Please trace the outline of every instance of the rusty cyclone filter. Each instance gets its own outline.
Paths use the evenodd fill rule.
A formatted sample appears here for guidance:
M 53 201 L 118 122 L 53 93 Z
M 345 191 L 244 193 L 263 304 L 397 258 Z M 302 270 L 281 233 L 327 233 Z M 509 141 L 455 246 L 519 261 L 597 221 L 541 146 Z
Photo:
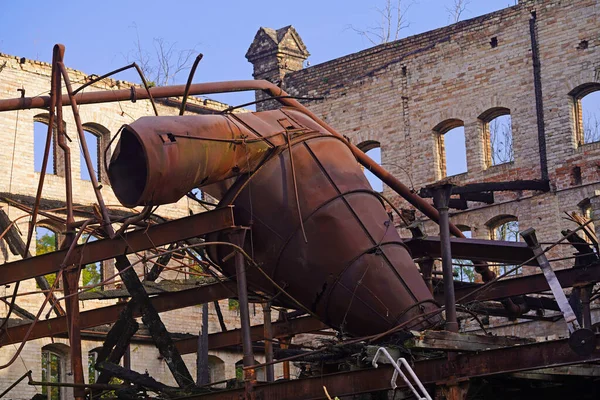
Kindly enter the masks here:
M 421 314 L 437 309 L 425 284 L 378 196 L 373 191 L 348 147 L 304 114 L 292 108 L 284 108 L 280 110 L 232 115 L 176 117 L 145 117 L 124 128 L 120 142 L 109 169 L 109 175 L 118 198 L 126 205 L 148 205 L 176 201 L 194 187 L 206 185 L 239 176 L 221 197 L 221 205 L 233 204 L 237 224 L 250 226 L 251 232 L 244 244 L 245 249 L 275 282 L 329 325 L 354 335 L 379 333 Z M 236 274 L 230 247 L 209 247 L 209 254 L 228 276 Z M 275 295 L 278 290 L 255 269 L 247 268 L 248 280 L 251 289 Z M 440 316 L 412 323 L 412 329 L 424 329 L 440 321 Z M 228 241 L 227 233 L 215 233 L 206 240 Z M 278 300 L 293 308 L 298 306 L 281 294 Z M 297 198 L 291 166 L 290 151 L 295 167 Z M 303 239 L 301 216 L 307 240 Z M 289 134 L 291 146 L 286 142 Z

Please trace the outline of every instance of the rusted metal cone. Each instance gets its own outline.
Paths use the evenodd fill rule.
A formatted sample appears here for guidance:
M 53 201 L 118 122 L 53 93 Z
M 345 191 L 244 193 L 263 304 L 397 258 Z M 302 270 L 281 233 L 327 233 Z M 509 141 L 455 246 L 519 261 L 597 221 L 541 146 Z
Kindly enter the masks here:
M 295 299 L 331 326 L 354 336 L 379 333 L 417 316 L 437 309 L 425 284 L 379 198 L 372 190 L 353 154 L 344 142 L 333 136 L 308 116 L 293 108 L 283 108 L 279 110 L 222 116 L 146 117 L 125 127 L 109 169 L 109 175 L 117 196 L 125 205 L 158 204 L 177 200 L 194 187 L 214 183 L 204 189 L 221 200 L 221 205 L 234 205 L 236 224 L 251 227 L 250 240 L 246 240 L 244 247 L 270 278 Z M 248 266 L 247 275 L 251 289 L 276 294 L 279 290 L 255 268 Z M 229 247 L 209 247 L 210 256 L 231 276 L 236 272 Z M 439 315 L 425 319 L 418 319 L 407 328 L 422 330 L 440 321 Z M 292 308 L 299 308 L 288 296 L 282 295 L 277 299 Z M 226 234 L 215 233 L 208 240 L 227 240 Z M 190 118 L 179 124 L 177 118 Z

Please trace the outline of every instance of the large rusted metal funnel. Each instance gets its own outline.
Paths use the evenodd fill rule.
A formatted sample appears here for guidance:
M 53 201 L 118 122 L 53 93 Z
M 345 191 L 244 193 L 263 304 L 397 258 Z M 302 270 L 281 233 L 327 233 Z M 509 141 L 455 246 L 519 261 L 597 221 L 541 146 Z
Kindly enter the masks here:
M 174 201 L 177 193 L 184 193 L 194 187 L 238 175 L 236 181 L 220 199 L 222 205 L 233 204 L 237 224 L 251 227 L 244 248 L 271 278 L 288 293 L 330 325 L 354 335 L 379 333 L 419 315 L 437 309 L 426 286 L 379 198 L 371 189 L 352 153 L 343 141 L 333 136 L 305 114 L 293 108 L 284 108 L 280 110 L 232 115 L 185 117 L 147 117 L 127 127 L 109 169 L 109 176 L 119 199 L 126 204 L 158 204 L 159 199 Z M 233 276 L 236 272 L 228 246 L 209 247 L 210 257 L 222 267 L 226 275 Z M 247 271 L 249 285 L 252 289 L 274 295 L 278 292 L 272 283 L 256 270 L 249 267 Z M 174 128 L 176 118 L 191 118 L 189 130 L 198 134 L 188 136 Z M 409 324 L 412 329 L 427 328 L 440 320 L 438 316 Z M 206 150 L 211 138 L 228 139 L 227 146 Z M 145 162 L 129 163 L 121 154 L 142 153 Z M 216 233 L 207 240 L 228 241 L 227 233 Z M 291 307 L 298 307 L 283 294 L 277 298 Z M 176 138 L 174 142 L 162 141 L 166 133 Z M 161 171 L 165 163 L 178 172 Z M 257 160 L 243 167 L 241 159 Z M 296 192 L 292 170 L 292 158 L 297 182 Z M 144 185 L 137 182 L 135 177 L 144 175 Z M 171 121 L 169 130 L 160 118 Z M 127 188 L 137 185 L 132 196 Z M 305 241 L 300 222 L 301 217 L 306 235 Z M 257 143 L 255 150 L 246 143 Z M 130 169 L 141 168 L 140 174 Z

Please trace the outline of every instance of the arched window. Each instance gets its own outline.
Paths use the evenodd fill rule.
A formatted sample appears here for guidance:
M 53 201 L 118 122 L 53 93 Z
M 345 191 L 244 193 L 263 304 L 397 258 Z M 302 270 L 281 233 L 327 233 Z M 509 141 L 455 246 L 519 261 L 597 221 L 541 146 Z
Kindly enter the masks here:
M 381 166 L 381 147 L 379 142 L 375 141 L 367 141 L 360 143 L 357 147 L 370 157 L 374 161 Z M 364 173 L 371 186 L 373 190 L 380 193 L 383 192 L 383 182 L 372 173 L 368 170 L 363 168 Z
M 104 150 L 108 145 L 110 138 L 110 132 L 101 125 L 93 123 L 87 123 L 83 125 L 86 143 L 92 164 L 94 169 L 94 173 L 99 182 L 106 181 L 107 175 L 103 160 L 104 154 Z M 80 178 L 83 180 L 91 180 L 91 178 L 85 162 L 83 152 L 80 148 Z M 107 154 L 107 159 L 110 159 L 110 154 Z
M 492 240 L 496 240 L 518 242 L 520 237 L 519 234 L 519 225 L 517 217 L 510 215 L 503 215 L 492 219 L 486 224 L 490 231 L 490 236 Z M 509 275 L 522 274 L 522 268 L 517 268 L 513 265 L 501 265 L 494 268 L 497 274 L 504 274 L 509 272 Z
M 63 344 L 50 344 L 42 348 L 41 359 L 41 377 L 43 382 L 47 382 L 58 383 L 65 382 L 67 361 L 69 351 L 69 347 Z M 66 388 L 62 388 L 57 386 L 42 386 L 42 394 L 49 400 L 60 400 L 66 397 Z
M 595 226 L 593 221 L 594 215 L 594 211 L 590 199 L 586 198 L 578 204 L 581 214 L 575 212 L 571 214 L 571 220 L 575 222 L 580 226 L 584 226 L 579 234 L 581 237 L 589 243 L 597 242 L 597 239 L 595 231 Z
M 475 282 L 475 269 L 472 261 L 463 259 L 452 259 L 453 267 L 454 279 L 462 282 Z M 470 227 L 463 225 L 457 225 L 457 226 L 465 236 L 467 238 L 472 238 L 472 232 Z
M 45 226 L 38 225 L 36 228 L 36 255 L 40 255 L 51 252 L 56 251 L 59 247 L 59 236 L 57 232 L 52 228 Z M 45 276 L 51 287 L 53 285 L 56 279 L 56 273 L 52 273 Z
M 48 128 L 48 123 L 49 123 L 47 114 L 41 114 L 34 117 L 33 127 L 34 137 L 33 144 L 34 142 L 34 172 L 41 172 L 46 143 Z M 51 138 L 48 161 L 46 167 L 45 174 L 56 174 L 55 151 L 56 153 L 55 144 L 55 131 Z
M 575 119 L 575 125 L 576 139 L 579 146 L 600 141 L 600 83 L 584 84 L 577 88 L 570 93 L 573 99 Z
M 479 118 L 483 125 L 483 133 L 486 149 L 486 163 L 488 167 L 508 163 L 514 161 L 513 140 L 512 120 L 509 108 L 499 107 L 489 110 L 480 115 Z
M 100 351 L 101 347 L 90 350 L 88 353 L 88 376 L 89 384 L 92 384 L 96 383 L 99 376 L 99 372 L 95 367 L 99 351 Z
M 440 169 L 440 178 L 457 175 L 467 172 L 466 146 L 464 124 L 463 120 L 453 119 L 449 119 L 439 124 L 433 129 L 436 135 L 437 140 L 438 154 Z
M 210 382 L 212 383 L 224 381 L 226 379 L 225 372 L 225 364 L 223 360 L 217 356 L 209 355 L 208 358 L 208 362 Z

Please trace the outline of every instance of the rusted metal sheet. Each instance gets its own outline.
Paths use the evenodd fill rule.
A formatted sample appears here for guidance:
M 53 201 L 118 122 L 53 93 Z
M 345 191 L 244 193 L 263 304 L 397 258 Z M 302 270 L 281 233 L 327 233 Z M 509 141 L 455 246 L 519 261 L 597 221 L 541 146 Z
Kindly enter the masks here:
M 456 379 L 488 376 L 502 373 L 523 371 L 548 367 L 554 367 L 600 361 L 600 350 L 586 356 L 579 356 L 568 347 L 568 339 L 563 340 L 550 341 L 474 353 L 458 354 L 455 363 L 449 364 L 446 358 L 441 358 L 415 362 L 413 368 L 414 372 L 424 384 L 446 382 L 451 378 Z M 394 370 L 391 366 L 382 365 L 376 369 L 367 369 L 326 375 L 269 384 L 259 384 L 254 388 L 257 398 L 270 399 L 287 399 L 308 400 L 326 398 L 323 389 L 324 385 L 331 395 L 340 397 L 391 389 L 390 380 Z M 209 400 L 238 398 L 243 393 L 243 389 L 225 391 L 199 396 L 190 396 L 189 400 Z M 396 383 L 400 388 L 407 385 L 399 378 Z
M 0 284 L 2 285 L 51 273 L 57 272 L 61 264 L 80 264 L 84 265 L 112 258 L 120 255 L 148 249 L 217 231 L 235 227 L 232 208 L 227 206 L 218 209 L 167 222 L 125 234 L 123 238 L 107 239 L 90 242 L 84 245 L 79 245 L 74 248 L 69 260 L 64 260 L 68 250 L 62 250 L 26 259 L 0 265 Z
M 235 290 L 235 282 L 228 281 L 175 292 L 160 294 L 150 298 L 152 304 L 158 312 L 163 312 L 200 304 L 206 302 L 230 297 Z M 80 313 L 80 325 L 82 329 L 115 322 L 118 318 L 121 311 L 126 307 L 125 303 L 85 311 Z M 38 322 L 33 328 L 28 340 L 51 336 L 67 332 L 67 317 L 58 317 Z M 21 342 L 25 336 L 32 323 L 28 323 L 8 328 L 7 334 L 0 338 L 0 346 Z M 137 307 L 133 313 L 135 317 L 141 316 L 141 311 Z

